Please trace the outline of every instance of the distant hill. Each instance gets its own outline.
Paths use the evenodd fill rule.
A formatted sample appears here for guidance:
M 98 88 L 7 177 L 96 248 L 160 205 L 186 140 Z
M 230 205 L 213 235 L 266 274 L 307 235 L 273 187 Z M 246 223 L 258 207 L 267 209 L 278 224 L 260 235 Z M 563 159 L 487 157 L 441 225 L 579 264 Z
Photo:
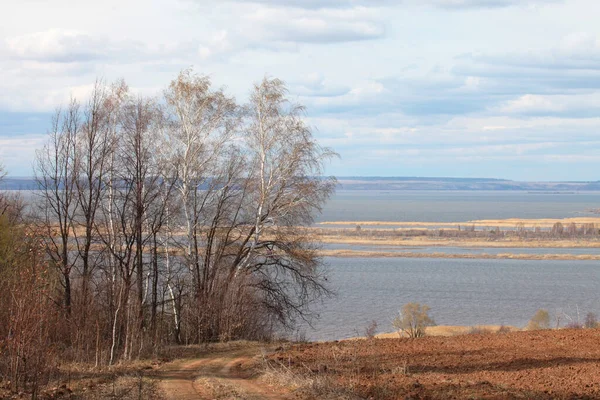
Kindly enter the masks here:
M 35 190 L 37 186 L 34 179 L 30 177 L 9 177 L 4 178 L 0 183 L 0 190 Z
M 338 188 L 345 190 L 473 190 L 502 191 L 511 190 L 545 192 L 600 191 L 600 181 L 588 182 L 524 182 L 500 179 L 476 178 L 442 178 L 420 177 L 338 177 Z
M 575 181 L 555 182 L 527 182 L 488 178 L 460 178 L 426 177 L 338 177 L 338 189 L 343 190 L 468 190 L 503 191 L 510 190 L 544 192 L 552 193 L 557 192 L 600 191 L 600 181 L 579 182 Z M 0 184 L 0 190 L 32 190 L 36 188 L 35 180 L 30 177 L 6 177 Z

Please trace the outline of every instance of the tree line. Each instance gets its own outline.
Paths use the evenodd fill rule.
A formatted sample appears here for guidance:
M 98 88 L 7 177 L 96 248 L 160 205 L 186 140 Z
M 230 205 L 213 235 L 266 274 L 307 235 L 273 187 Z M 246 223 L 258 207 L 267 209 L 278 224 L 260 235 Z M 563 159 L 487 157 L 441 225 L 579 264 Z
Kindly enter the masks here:
M 105 365 L 154 354 L 163 346 L 243 339 L 263 340 L 292 327 L 299 318 L 310 318 L 310 305 L 328 293 L 314 238 L 306 228 L 334 190 L 335 178 L 322 178 L 324 163 L 336 154 L 318 145 L 304 117 L 304 108 L 289 101 L 285 84 L 269 77 L 254 85 L 247 104 L 240 105 L 222 89 L 215 89 L 209 78 L 184 69 L 159 97 L 151 98 L 132 94 L 123 80 L 112 84 L 97 82 L 87 101 L 73 100 L 54 114 L 45 146 L 37 153 L 33 171 L 38 185 L 31 215 L 24 214 L 22 203 L 3 194 L 0 201 L 0 352 L 0 373 L 18 385 L 19 380 L 35 381 L 38 368 L 50 365 L 48 353 L 64 359 Z

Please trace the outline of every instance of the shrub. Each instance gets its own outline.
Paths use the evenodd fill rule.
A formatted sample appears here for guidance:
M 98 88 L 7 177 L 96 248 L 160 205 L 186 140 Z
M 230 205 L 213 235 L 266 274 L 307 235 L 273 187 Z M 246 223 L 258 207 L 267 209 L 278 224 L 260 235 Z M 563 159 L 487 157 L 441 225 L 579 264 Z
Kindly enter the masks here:
M 550 325 L 550 317 L 548 311 L 543 309 L 539 309 L 530 320 L 526 328 L 528 330 L 532 330 L 549 329 Z
M 598 327 L 598 323 L 597 316 L 596 314 L 592 312 L 588 312 L 586 315 L 584 324 L 585 328 L 594 328 Z
M 582 329 L 584 327 L 583 325 L 579 323 L 574 321 L 575 322 L 571 322 L 565 326 L 565 328 L 570 329 Z
M 562 235 L 564 231 L 564 227 L 562 223 L 560 222 L 556 222 L 551 229 L 551 234 L 555 236 L 560 236 Z
M 467 333 L 470 334 L 489 334 L 493 332 L 493 330 L 492 329 L 480 326 L 472 326 Z
M 418 303 L 409 303 L 404 305 L 398 315 L 392 322 L 393 326 L 398 332 L 398 333 L 401 338 L 404 334 L 410 338 L 425 337 L 425 328 L 429 326 L 434 326 L 435 322 L 428 314 L 430 307 L 426 305 L 422 305 Z
M 374 320 L 372 320 L 367 326 L 365 329 L 365 337 L 368 339 L 373 339 L 375 336 L 377 332 L 378 323 Z

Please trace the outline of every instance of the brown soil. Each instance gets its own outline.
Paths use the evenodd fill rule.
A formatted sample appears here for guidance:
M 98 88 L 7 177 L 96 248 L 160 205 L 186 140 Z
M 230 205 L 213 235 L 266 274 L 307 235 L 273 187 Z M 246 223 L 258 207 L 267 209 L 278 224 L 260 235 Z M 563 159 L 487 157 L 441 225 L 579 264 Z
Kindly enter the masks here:
M 217 399 L 287 399 L 287 391 L 282 388 L 266 384 L 258 379 L 258 373 L 262 372 L 260 355 L 263 350 L 257 344 L 249 345 L 243 348 L 211 353 L 199 359 L 180 360 L 164 365 L 156 376 L 160 381 L 159 386 L 163 396 L 168 400 Z
M 350 391 L 364 398 L 383 399 L 457 399 L 472 398 L 495 399 L 600 399 L 600 329 L 565 329 L 556 331 L 517 332 L 500 334 L 474 334 L 450 337 L 429 337 L 418 339 L 379 339 L 294 345 L 289 349 L 270 356 L 272 363 L 287 371 L 291 370 L 298 374 L 317 376 L 327 380 L 331 386 Z

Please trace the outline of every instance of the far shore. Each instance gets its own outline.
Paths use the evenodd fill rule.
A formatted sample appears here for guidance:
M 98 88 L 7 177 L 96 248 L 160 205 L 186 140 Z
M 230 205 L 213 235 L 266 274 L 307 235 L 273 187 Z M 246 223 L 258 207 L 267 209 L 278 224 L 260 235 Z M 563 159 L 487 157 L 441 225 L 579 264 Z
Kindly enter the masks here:
M 423 227 L 450 228 L 456 228 L 457 226 L 468 227 L 472 226 L 479 227 L 488 227 L 493 228 L 497 227 L 506 228 L 514 228 L 521 225 L 525 228 L 550 228 L 555 224 L 559 222 L 565 226 L 572 223 L 577 224 L 600 224 L 600 217 L 572 217 L 574 218 L 552 219 L 548 218 L 544 219 L 523 219 L 519 218 L 501 219 L 476 220 L 457 222 L 443 222 L 395 221 L 328 221 L 320 222 L 316 225 L 325 226 L 380 226 L 409 227 L 419 226 Z
M 438 258 L 548 260 L 600 260 L 600 254 L 521 254 L 518 249 L 533 248 L 559 249 L 572 248 L 600 248 L 600 217 L 580 217 L 560 219 L 527 219 L 479 220 L 449 223 L 431 222 L 355 221 L 336 221 L 322 222 L 309 229 L 319 242 L 332 245 L 361 246 L 370 246 L 374 248 L 355 250 L 351 248 L 337 249 L 323 249 L 318 254 L 329 257 L 356 257 L 369 258 L 378 257 L 401 258 Z M 507 251 L 499 254 L 474 253 L 450 254 L 441 250 L 437 252 L 423 252 L 418 248 L 447 247 L 482 249 L 480 248 L 507 249 Z M 559 233 L 551 233 L 548 228 L 560 229 Z M 415 251 L 396 251 L 392 248 L 411 250 Z

